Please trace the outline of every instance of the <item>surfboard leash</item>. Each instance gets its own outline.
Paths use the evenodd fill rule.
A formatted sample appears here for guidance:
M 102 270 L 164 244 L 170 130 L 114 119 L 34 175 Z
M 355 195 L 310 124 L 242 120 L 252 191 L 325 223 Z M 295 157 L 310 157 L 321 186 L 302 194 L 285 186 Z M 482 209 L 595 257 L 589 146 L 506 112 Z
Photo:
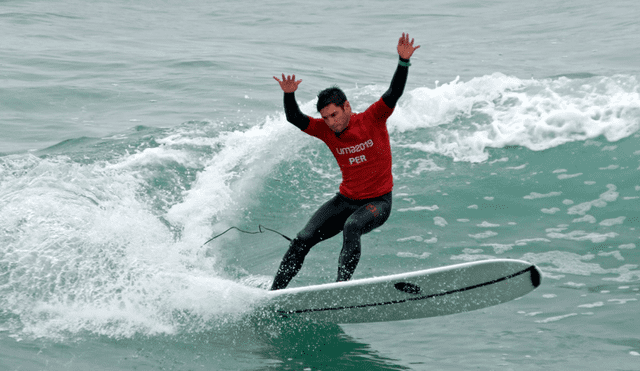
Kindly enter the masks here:
M 240 232 L 248 234 L 260 234 L 266 232 L 264 231 L 269 231 L 277 234 L 289 241 L 292 241 L 292 239 L 283 234 L 276 230 L 265 227 L 264 226 L 259 224 L 258 227 L 258 231 L 249 231 L 243 230 L 237 227 L 233 226 L 229 228 L 223 232 L 211 238 L 203 244 L 203 246 L 207 244 L 217 238 L 234 229 Z

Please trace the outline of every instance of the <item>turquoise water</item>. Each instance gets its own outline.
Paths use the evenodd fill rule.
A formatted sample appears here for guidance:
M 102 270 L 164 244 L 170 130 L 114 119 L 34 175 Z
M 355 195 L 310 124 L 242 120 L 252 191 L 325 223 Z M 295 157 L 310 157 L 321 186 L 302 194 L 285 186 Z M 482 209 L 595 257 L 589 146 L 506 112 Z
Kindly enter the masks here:
M 162 2 L 1 1 L 0 124 L 0 370 L 453 370 L 466 369 L 535 370 L 539 369 L 636 370 L 640 364 L 640 252 L 640 95 L 638 6 L 630 1 L 516 4 L 508 1 L 404 2 L 402 6 L 380 1 L 362 3 L 216 2 L 166 0 Z M 271 76 L 292 72 L 303 80 L 297 95 L 303 111 L 314 116 L 315 93 L 336 82 L 345 90 L 355 110 L 362 111 L 387 89 L 396 62 L 395 43 L 404 30 L 423 46 L 414 54 L 406 91 L 389 122 L 394 160 L 394 206 L 389 222 L 363 238 L 363 255 L 354 279 L 490 258 L 521 258 L 539 265 L 544 275 L 542 287 L 519 300 L 473 312 L 421 320 L 343 326 L 255 319 L 252 313 L 273 276 L 288 244 L 277 234 L 245 235 L 232 231 L 204 246 L 204 241 L 232 226 L 255 231 L 259 223 L 292 236 L 302 228 L 313 211 L 336 192 L 341 179 L 336 163 L 324 145 L 300 133 L 283 119 L 281 91 Z M 292 287 L 334 281 L 341 238 L 337 237 L 315 247 Z

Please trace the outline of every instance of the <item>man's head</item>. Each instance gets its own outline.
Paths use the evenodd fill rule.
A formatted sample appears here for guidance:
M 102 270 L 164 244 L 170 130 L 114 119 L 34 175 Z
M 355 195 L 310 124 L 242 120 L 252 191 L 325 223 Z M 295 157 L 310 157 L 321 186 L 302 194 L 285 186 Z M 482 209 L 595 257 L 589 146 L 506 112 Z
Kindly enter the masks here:
M 332 103 L 340 107 L 344 108 L 345 101 L 347 103 L 347 98 L 345 94 L 341 89 L 336 86 L 334 86 L 321 91 L 318 95 L 317 107 L 317 111 L 319 112 L 328 105 Z
M 318 95 L 317 110 L 321 114 L 323 119 L 330 129 L 337 133 L 341 133 L 347 128 L 351 114 L 352 114 L 351 106 L 342 90 L 335 86 L 321 91 Z

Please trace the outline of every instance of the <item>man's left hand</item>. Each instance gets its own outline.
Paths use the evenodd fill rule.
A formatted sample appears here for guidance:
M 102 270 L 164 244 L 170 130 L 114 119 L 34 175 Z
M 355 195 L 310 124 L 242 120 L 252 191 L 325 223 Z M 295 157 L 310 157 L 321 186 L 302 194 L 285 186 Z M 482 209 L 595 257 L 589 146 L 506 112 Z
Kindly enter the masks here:
M 403 33 L 399 40 L 397 48 L 398 53 L 401 58 L 406 59 L 410 59 L 410 58 L 416 49 L 420 48 L 420 44 L 414 47 L 414 39 L 409 40 L 409 34 Z

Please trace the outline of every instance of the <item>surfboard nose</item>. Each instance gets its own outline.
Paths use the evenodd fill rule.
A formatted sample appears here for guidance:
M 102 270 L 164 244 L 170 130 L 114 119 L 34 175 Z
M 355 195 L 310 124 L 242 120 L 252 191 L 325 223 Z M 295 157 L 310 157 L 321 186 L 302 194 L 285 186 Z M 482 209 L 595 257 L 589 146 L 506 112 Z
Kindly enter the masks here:
M 538 268 L 534 265 L 532 265 L 530 269 L 531 273 L 531 280 L 534 287 L 535 288 L 539 287 L 541 283 L 542 277 L 541 278 L 541 273 Z

